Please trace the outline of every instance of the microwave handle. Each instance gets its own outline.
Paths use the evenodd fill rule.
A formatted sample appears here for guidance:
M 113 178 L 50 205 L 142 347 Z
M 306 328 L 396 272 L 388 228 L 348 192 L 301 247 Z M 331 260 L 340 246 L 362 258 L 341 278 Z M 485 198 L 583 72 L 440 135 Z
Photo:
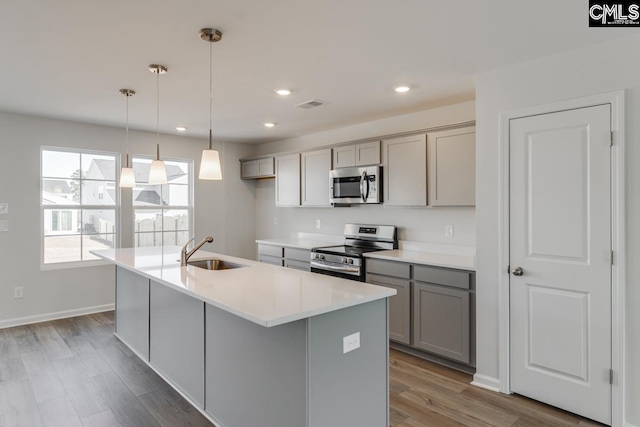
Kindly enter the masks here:
M 360 189 L 361 197 L 363 202 L 367 202 L 367 201 L 369 194 L 370 189 L 369 188 L 369 181 L 368 181 L 366 172 L 365 170 L 362 174 L 360 181 Z M 364 191 L 363 184 L 365 184 L 366 182 L 366 192 Z

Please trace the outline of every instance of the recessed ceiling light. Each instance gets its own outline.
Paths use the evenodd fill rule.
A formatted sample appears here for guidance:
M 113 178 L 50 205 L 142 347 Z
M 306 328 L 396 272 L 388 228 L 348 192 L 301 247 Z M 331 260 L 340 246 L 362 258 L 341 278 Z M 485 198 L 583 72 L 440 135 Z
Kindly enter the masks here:
M 287 89 L 276 89 L 275 91 L 278 95 L 285 96 L 290 95 L 291 93 L 291 91 Z
M 404 93 L 409 91 L 411 89 L 407 86 L 399 86 L 394 89 L 394 90 L 399 93 Z
M 187 130 L 187 127 L 183 126 L 176 126 L 175 130 L 176 129 L 178 131 L 183 132 Z
M 268 123 L 264 123 L 264 126 L 268 128 L 271 128 L 275 126 L 275 123 L 267 122 Z

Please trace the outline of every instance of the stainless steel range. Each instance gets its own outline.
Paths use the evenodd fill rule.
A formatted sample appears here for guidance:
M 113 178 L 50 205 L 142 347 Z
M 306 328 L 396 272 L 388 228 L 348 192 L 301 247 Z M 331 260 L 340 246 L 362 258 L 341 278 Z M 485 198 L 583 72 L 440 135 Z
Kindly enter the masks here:
M 396 226 L 356 224 L 346 224 L 344 230 L 345 244 L 339 246 L 312 248 L 311 253 L 311 271 L 317 273 L 361 281 L 365 281 L 365 262 L 364 253 L 374 251 L 397 249 L 398 245 Z

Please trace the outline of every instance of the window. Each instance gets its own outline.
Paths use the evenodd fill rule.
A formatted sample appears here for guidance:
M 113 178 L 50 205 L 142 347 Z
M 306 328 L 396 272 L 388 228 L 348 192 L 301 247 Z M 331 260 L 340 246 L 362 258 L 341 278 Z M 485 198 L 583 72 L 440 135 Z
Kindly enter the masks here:
M 150 166 L 152 159 L 135 157 L 132 162 L 137 184 L 133 191 L 134 223 L 134 247 L 183 245 L 192 237 L 192 223 L 193 199 L 192 195 L 193 179 L 193 162 L 189 160 L 165 160 L 168 184 L 162 185 L 148 185 L 148 179 Z
M 41 152 L 41 200 L 42 222 L 42 264 L 51 266 L 58 264 L 67 265 L 71 263 L 96 261 L 100 259 L 88 252 L 92 250 L 114 248 L 117 241 L 118 233 L 117 219 L 119 196 L 115 186 L 118 167 L 118 154 L 92 151 L 47 147 L 42 147 Z

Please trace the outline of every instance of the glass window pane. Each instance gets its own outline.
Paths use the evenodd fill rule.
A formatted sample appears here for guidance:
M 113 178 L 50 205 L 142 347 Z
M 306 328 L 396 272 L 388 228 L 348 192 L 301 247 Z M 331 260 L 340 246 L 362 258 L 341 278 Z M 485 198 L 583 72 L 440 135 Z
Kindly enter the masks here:
M 180 184 L 170 184 L 162 186 L 162 199 L 166 206 L 189 206 L 189 186 Z
M 88 154 L 83 153 L 81 156 L 82 178 L 87 179 L 100 180 L 115 181 L 116 177 L 116 160 L 115 156 L 108 155 Z
M 80 194 L 79 190 L 80 186 L 80 182 L 75 180 L 67 179 L 42 179 L 42 205 L 75 205 L 80 203 Z
M 167 179 L 169 183 L 178 184 L 188 184 L 190 180 L 189 179 L 189 163 L 185 162 L 171 161 L 165 161 L 167 172 Z
M 81 261 L 81 237 L 79 236 L 62 236 L 44 237 L 44 263 L 46 264 L 66 262 Z
M 145 232 L 162 231 L 162 210 L 139 210 L 135 210 L 135 217 L 134 232 Z
M 80 155 L 77 153 L 62 151 L 42 150 L 42 176 L 45 177 L 70 178 L 74 177 L 74 172 L 78 178 L 80 167 Z
M 133 190 L 133 202 L 134 206 L 166 206 L 167 204 L 163 199 L 161 195 L 162 193 L 162 185 L 155 185 L 141 184 L 138 182 L 136 186 Z
M 115 234 L 99 234 L 101 235 L 82 236 L 82 260 L 96 260 L 101 259 L 89 252 L 92 250 L 113 249 L 115 246 L 115 242 L 116 238 Z
M 82 195 L 81 202 L 85 205 L 109 205 L 114 206 L 116 203 L 117 191 L 115 187 L 115 181 L 103 181 L 83 180 L 81 183 L 81 191 Z
M 181 246 L 182 246 L 189 241 L 190 237 L 190 232 L 188 231 L 179 231 L 175 233 L 177 236 L 176 245 Z
M 150 233 L 136 233 L 134 236 L 134 246 L 139 247 L 162 246 L 162 232 L 152 232 Z
M 63 235 L 76 234 L 80 233 L 80 211 L 76 209 L 44 209 L 43 214 L 43 228 L 45 236 L 54 235 Z
M 166 231 L 180 230 L 187 231 L 189 230 L 189 216 L 187 210 L 165 210 L 163 217 L 163 229 L 166 233 Z
M 107 234 L 116 233 L 116 215 L 115 210 L 111 209 L 99 210 L 82 210 L 82 230 L 83 234 Z
M 148 182 L 150 167 L 152 161 L 151 159 L 133 158 L 132 161 L 132 166 L 134 170 L 135 179 L 137 184 L 144 184 Z

